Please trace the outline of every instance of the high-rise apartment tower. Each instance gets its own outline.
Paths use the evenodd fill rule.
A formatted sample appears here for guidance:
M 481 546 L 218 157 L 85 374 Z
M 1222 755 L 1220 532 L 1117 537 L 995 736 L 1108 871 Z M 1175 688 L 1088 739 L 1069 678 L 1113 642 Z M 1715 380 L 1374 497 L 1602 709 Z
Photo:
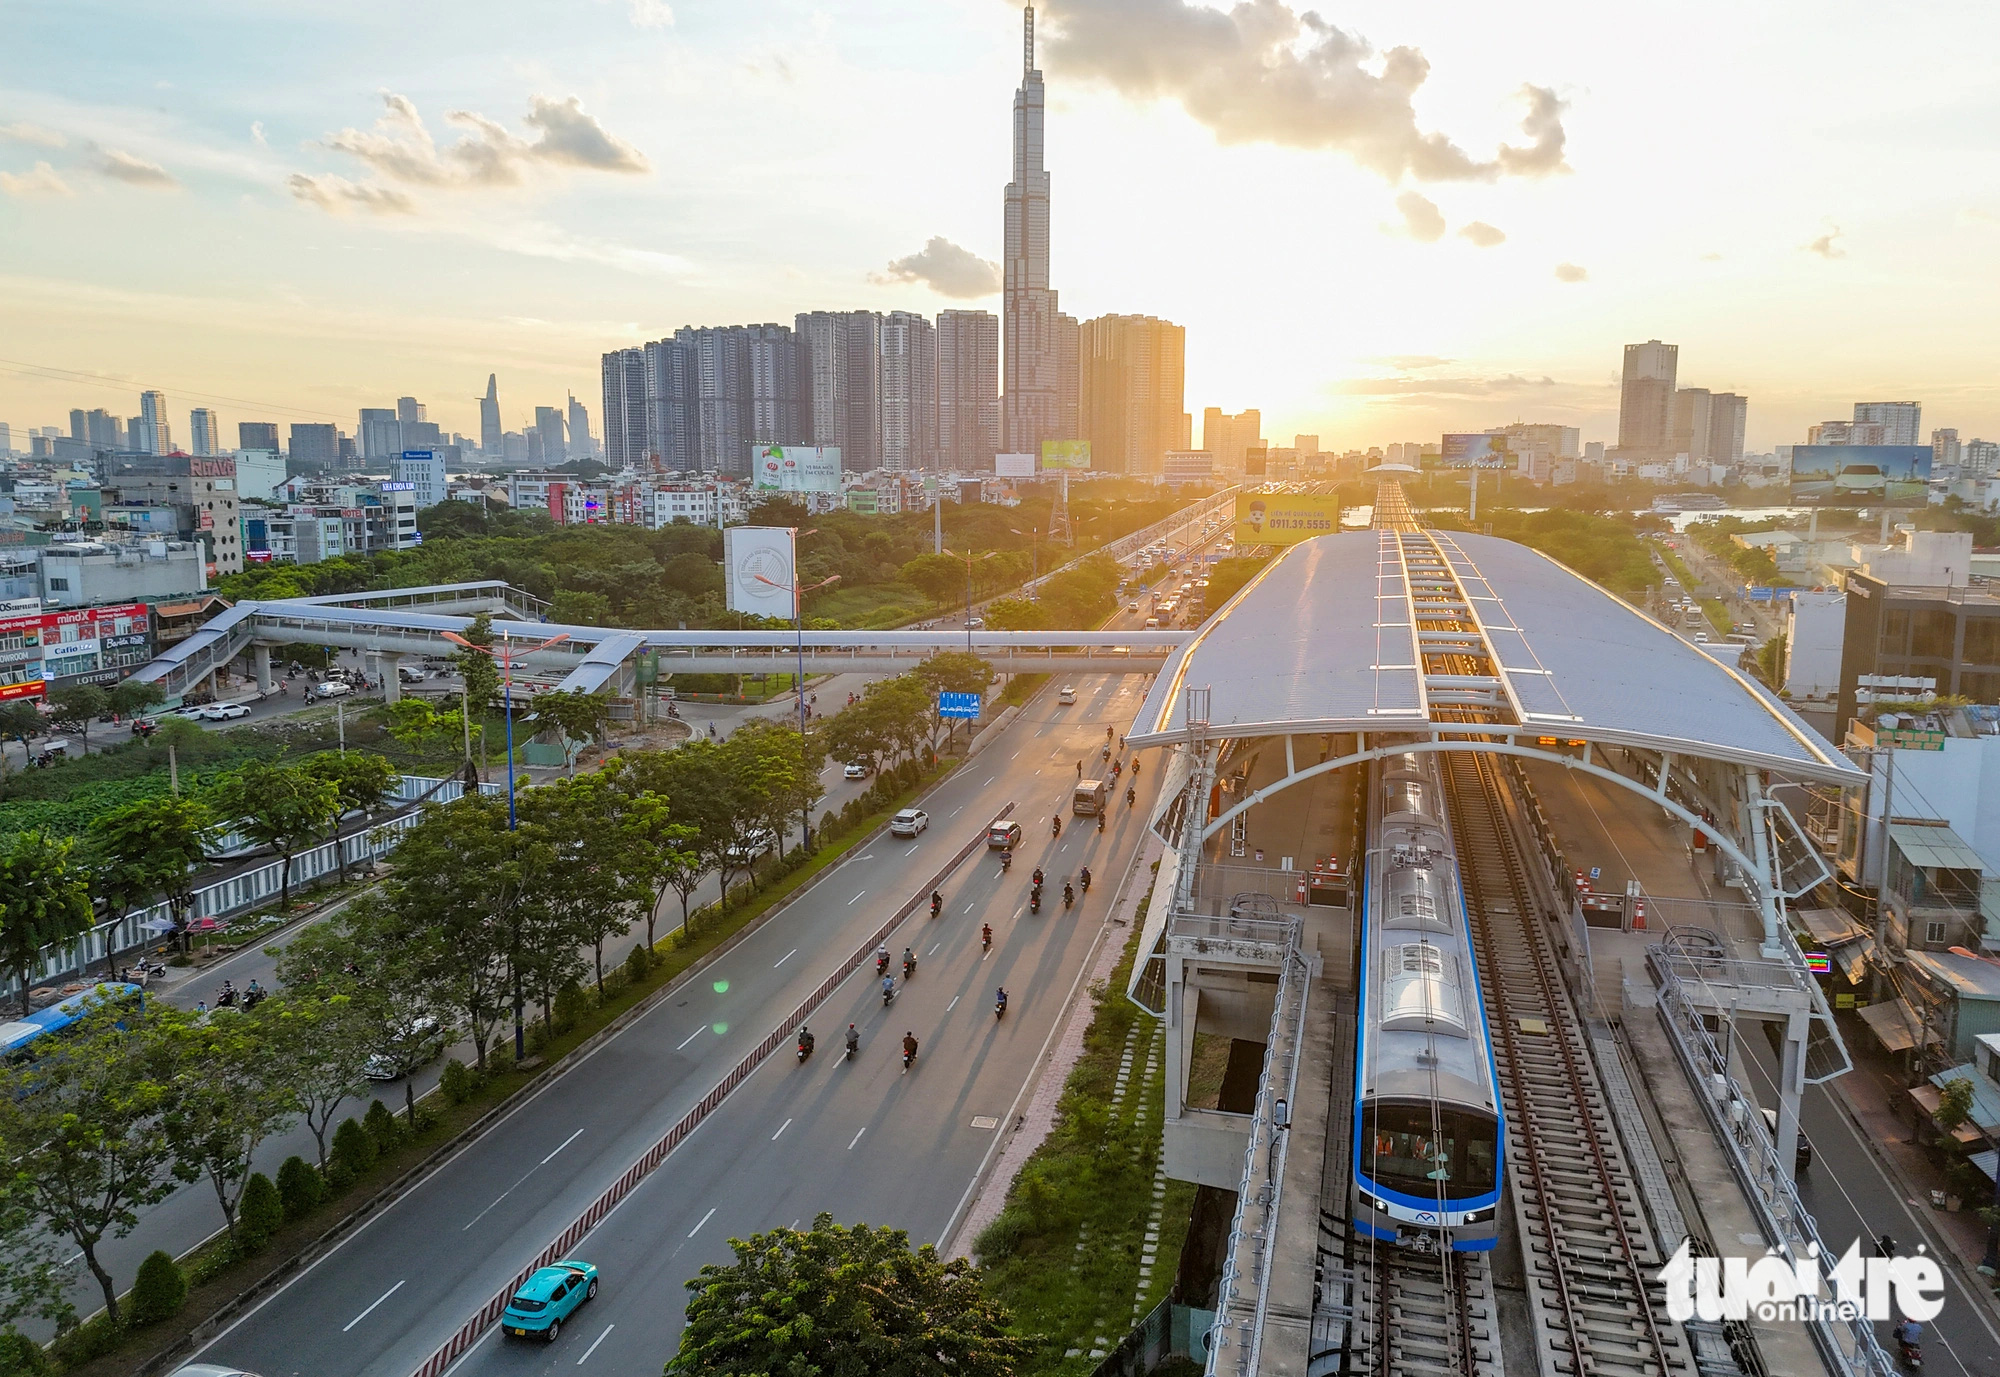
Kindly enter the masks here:
M 937 357 L 938 466 L 951 471 L 990 470 L 999 445 L 999 319 L 990 312 L 970 310 L 940 311 L 936 321 Z
M 1005 190 L 1004 217 L 1002 445 L 1010 452 L 1037 452 L 1041 440 L 1068 438 L 1075 434 L 1075 322 L 1059 313 L 1057 293 L 1050 286 L 1050 178 L 1044 166 L 1044 86 L 1034 56 L 1034 8 L 1023 8 L 1023 77 L 1013 102 L 1012 177 Z M 1072 362 L 1066 378 L 1063 365 L 1066 357 Z
M 1678 345 L 1664 344 L 1657 340 L 1624 346 L 1618 447 L 1622 450 L 1659 454 L 1672 452 Z

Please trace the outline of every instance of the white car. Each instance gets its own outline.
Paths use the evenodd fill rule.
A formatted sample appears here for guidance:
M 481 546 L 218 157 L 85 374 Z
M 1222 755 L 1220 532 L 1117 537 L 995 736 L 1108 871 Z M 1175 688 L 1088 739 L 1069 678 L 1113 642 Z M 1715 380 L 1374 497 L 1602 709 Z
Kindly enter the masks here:
M 922 809 L 907 808 L 900 811 L 892 817 L 890 824 L 890 833 L 896 837 L 913 838 L 928 828 L 929 821 L 928 815 Z
M 847 779 L 862 779 L 867 777 L 868 767 L 863 763 L 845 763 L 843 770 L 843 776 Z
M 340 680 L 328 680 L 314 685 L 309 692 L 309 698 L 313 701 L 323 701 L 352 694 L 354 690 L 352 685 Z
M 1059 703 L 1063 705 L 1074 705 L 1077 701 L 1077 693 L 1073 686 L 1064 686 L 1059 693 Z
M 252 713 L 248 706 L 238 703 L 219 703 L 205 706 L 200 715 L 206 721 L 228 721 L 248 717 Z

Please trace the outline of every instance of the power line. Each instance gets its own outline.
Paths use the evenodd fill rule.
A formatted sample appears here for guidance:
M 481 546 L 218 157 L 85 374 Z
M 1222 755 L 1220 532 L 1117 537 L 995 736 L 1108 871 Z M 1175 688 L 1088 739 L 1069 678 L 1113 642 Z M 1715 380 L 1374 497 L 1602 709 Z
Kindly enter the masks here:
M 136 387 L 143 391 L 147 389 L 127 378 L 22 361 L 0 359 L 0 370 L 24 376 L 113 388 L 129 393 Z M 339 422 L 349 419 L 340 413 L 330 413 L 255 400 L 201 392 L 170 384 L 164 390 L 183 397 L 205 402 L 217 402 L 236 407 L 300 417 Z

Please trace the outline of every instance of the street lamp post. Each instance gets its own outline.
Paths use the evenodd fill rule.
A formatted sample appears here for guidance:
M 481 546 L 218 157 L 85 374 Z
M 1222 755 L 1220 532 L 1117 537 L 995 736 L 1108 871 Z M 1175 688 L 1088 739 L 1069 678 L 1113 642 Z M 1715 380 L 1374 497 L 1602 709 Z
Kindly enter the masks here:
M 570 638 L 567 632 L 539 642 L 531 649 L 516 651 L 507 643 L 507 634 L 503 629 L 500 633 L 502 646 L 499 650 L 474 644 L 458 633 L 447 631 L 442 633 L 444 638 L 466 649 L 485 654 L 501 667 L 503 679 L 503 709 L 506 721 L 508 814 L 510 832 L 517 829 L 511 684 L 514 662 L 518 657 L 551 647 Z
M 944 553 L 954 558 L 963 559 L 966 564 L 967 575 L 966 584 L 966 605 L 965 618 L 966 650 L 968 654 L 973 653 L 972 632 L 972 612 L 973 590 L 972 568 L 974 560 L 979 557 L 969 549 L 963 556 L 946 549 Z M 990 550 L 984 558 L 991 558 L 993 554 Z
M 803 663 L 802 606 L 804 593 L 829 586 L 839 581 L 841 576 L 836 573 L 813 585 L 783 584 L 760 574 L 754 576 L 755 581 L 792 593 L 794 601 L 795 645 L 797 655 L 796 684 L 802 757 L 802 767 L 806 756 L 806 690 Z M 810 821 L 810 804 L 802 804 L 802 831 L 803 845 L 810 849 L 811 844 Z M 810 535 L 813 531 L 795 532 L 793 536 Z

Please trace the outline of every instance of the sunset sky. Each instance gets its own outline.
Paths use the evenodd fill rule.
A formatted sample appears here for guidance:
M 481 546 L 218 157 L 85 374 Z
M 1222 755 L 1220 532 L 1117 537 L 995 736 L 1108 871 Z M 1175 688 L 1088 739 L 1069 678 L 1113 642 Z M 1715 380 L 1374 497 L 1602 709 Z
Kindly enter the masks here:
M 1172 0 L 1056 0 L 1039 7 L 1053 193 L 1053 275 L 1067 312 L 1159 314 L 1188 328 L 1187 409 L 1261 407 L 1274 444 L 1306 430 L 1331 446 L 1383 444 L 1521 420 L 1581 425 L 1586 438 L 1614 439 L 1620 345 L 1654 336 L 1680 344 L 1681 383 L 1748 394 L 1750 448 L 1789 443 L 1858 400 L 1922 400 L 1924 424 L 2000 439 L 2000 8 L 1989 4 L 1710 3 L 1653 11 L 1572 2 L 1517 6 L 1348 0 L 1316 11 L 1263 0 L 1220 11 Z M 505 0 L 8 4 L 8 62 L 0 73 L 0 421 L 62 426 L 72 405 L 136 414 L 140 389 L 165 389 L 178 439 L 190 405 L 214 405 L 224 420 L 338 420 L 413 393 L 446 428 L 477 434 L 475 398 L 495 371 L 510 430 L 573 390 L 599 419 L 599 353 L 692 324 L 786 321 L 799 309 L 999 307 L 981 260 L 997 259 L 1021 15 L 1003 0 Z

